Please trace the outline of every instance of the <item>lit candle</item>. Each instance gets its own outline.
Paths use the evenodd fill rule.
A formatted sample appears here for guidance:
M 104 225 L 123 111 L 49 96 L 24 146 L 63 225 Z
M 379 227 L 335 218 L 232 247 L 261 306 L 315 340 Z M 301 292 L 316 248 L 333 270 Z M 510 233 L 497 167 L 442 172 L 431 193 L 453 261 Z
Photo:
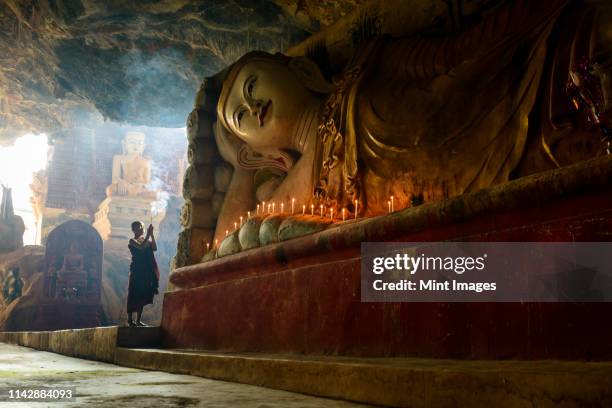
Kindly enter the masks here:
M 229 232 L 227 229 L 225 232 L 225 236 L 226 236 L 230 233 Z
M 281 214 L 284 213 L 284 202 L 282 202 L 281 205 Z
M 240 216 L 240 226 L 242 226 L 243 222 L 243 216 Z
M 342 208 L 342 221 L 345 221 L 345 208 Z
M 249 210 L 247 213 L 247 219 L 251 218 L 251 214 Z
M 358 211 L 358 200 L 355 200 L 355 219 L 357 219 Z
M 392 194 L 390 198 L 391 206 L 391 212 L 394 212 L 394 197 Z
M 236 230 L 238 225 L 237 222 L 234 222 L 234 230 Z
M 391 202 L 389 199 L 388 204 L 388 213 L 391 213 Z
M 313 217 L 314 213 L 314 204 L 311 204 L 311 214 Z
M 275 212 L 275 204 L 273 201 L 272 206 L 272 214 L 276 213 Z
M 330 219 L 333 220 L 333 212 L 334 212 L 332 207 L 330 210 Z
M 321 204 L 320 207 L 321 217 L 323 217 L 323 204 Z
M 262 203 L 262 214 L 265 214 L 266 208 L 266 203 L 264 200 Z M 268 206 L 269 208 L 269 205 Z
M 206 249 L 208 253 L 210 249 L 210 243 L 207 242 L 206 245 Z
M 256 214 L 259 215 L 260 206 L 258 203 L 257 206 Z
M 215 239 L 215 247 L 218 247 L 218 239 Z
M 303 207 L 303 215 L 305 215 L 305 213 L 306 205 L 301 206 Z
M 267 208 L 267 212 L 270 213 L 271 205 L 272 204 L 268 204 Z
M 293 216 L 294 212 L 295 198 L 292 198 L 291 203 L 291 213 Z

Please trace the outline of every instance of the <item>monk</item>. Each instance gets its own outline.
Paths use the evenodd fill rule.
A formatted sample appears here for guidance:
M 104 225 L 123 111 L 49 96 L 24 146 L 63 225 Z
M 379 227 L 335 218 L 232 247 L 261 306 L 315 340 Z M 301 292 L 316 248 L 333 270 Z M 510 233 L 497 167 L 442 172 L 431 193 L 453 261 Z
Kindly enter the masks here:
M 131 227 L 134 234 L 134 238 L 130 239 L 128 247 L 132 257 L 130 269 L 127 305 L 128 321 L 128 326 L 146 326 L 141 320 L 144 305 L 152 304 L 154 295 L 158 293 L 159 276 L 159 272 L 154 253 L 157 249 L 154 233 L 154 229 L 153 225 L 149 225 L 146 236 L 143 236 L 144 232 L 144 224 L 138 220 L 132 223 Z M 134 311 L 136 314 L 136 321 L 134 322 L 133 317 Z

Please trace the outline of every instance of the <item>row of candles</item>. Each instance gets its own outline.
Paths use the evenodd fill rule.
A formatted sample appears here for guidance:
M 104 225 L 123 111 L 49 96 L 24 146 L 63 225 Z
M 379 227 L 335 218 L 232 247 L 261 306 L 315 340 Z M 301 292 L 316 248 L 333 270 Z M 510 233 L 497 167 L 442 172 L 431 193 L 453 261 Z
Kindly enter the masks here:
M 276 202 L 267 202 L 263 201 L 261 204 L 257 204 L 256 209 L 256 215 L 275 214 L 276 208 Z M 394 212 L 394 196 L 391 196 L 387 203 L 388 207 L 388 213 Z M 239 220 L 234 222 L 234 232 L 243 225 L 244 217 L 240 215 Z M 354 219 L 357 219 L 359 211 L 359 201 L 355 199 L 354 204 L 355 208 L 354 215 Z M 296 198 L 291 198 L 291 215 L 295 215 L 295 208 Z M 318 212 L 322 218 L 324 216 L 324 212 L 325 206 L 321 204 Z M 342 221 L 346 221 L 346 208 L 342 208 L 341 213 Z M 315 216 L 315 204 L 310 204 L 310 215 Z M 284 213 L 285 202 L 280 202 L 280 214 Z M 333 222 L 334 216 L 334 209 L 332 206 L 329 213 L 330 218 Z M 302 204 L 302 215 L 306 215 L 307 206 Z M 206 241 L 206 251 L 210 251 L 210 243 Z M 246 215 L 246 219 L 251 219 L 251 213 L 249 210 Z M 218 238 L 215 241 L 215 248 L 219 246 Z M 230 230 L 225 230 L 225 236 L 229 236 Z

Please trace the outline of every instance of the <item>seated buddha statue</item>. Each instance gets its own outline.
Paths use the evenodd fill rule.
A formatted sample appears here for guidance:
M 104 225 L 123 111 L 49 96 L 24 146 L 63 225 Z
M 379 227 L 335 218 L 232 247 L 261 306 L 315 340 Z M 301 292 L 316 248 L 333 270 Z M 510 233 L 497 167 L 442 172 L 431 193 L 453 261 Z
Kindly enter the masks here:
M 293 197 L 299 202 L 352 211 L 368 216 L 386 213 L 389 196 L 395 197 L 395 209 L 468 193 L 529 174 L 550 169 L 604 154 L 606 139 L 610 134 L 612 45 L 610 7 L 602 4 L 547 0 L 535 2 L 520 0 L 503 2 L 480 21 L 461 32 L 444 37 L 374 38 L 369 41 L 334 80 L 329 82 L 317 64 L 308 58 L 252 51 L 206 83 L 205 91 L 216 111 L 215 139 L 221 156 L 235 168 L 218 220 L 215 237 L 221 239 L 239 215 L 253 210 L 259 201 L 289 202 Z
M 80 253 L 78 244 L 76 241 L 72 241 L 68 251 L 64 256 L 62 267 L 57 272 L 57 278 L 55 279 L 56 291 L 58 293 L 65 294 L 67 293 L 72 294 L 76 292 L 79 297 L 86 292 L 88 281 L 88 274 L 85 268 L 84 256 Z
M 84 256 L 79 252 L 77 243 L 74 241 L 70 243 L 69 252 L 65 254 L 63 263 L 62 268 L 58 271 L 60 276 L 64 274 L 79 273 L 85 273 L 84 268 Z
M 149 159 L 143 156 L 145 145 L 145 134 L 138 132 L 128 132 L 125 137 L 122 143 L 123 151 L 121 155 L 116 155 L 113 157 L 112 178 L 112 184 L 107 187 L 107 196 L 121 196 L 151 198 L 156 199 L 156 193 L 148 189 L 147 185 L 150 181 L 150 171 L 151 165 Z

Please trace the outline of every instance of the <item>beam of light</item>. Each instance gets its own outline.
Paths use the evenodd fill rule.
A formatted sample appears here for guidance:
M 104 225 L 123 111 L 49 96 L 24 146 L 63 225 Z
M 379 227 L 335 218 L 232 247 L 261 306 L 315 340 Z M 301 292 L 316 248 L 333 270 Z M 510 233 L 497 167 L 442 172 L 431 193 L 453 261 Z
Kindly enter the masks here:
M 13 206 L 16 214 L 22 217 L 26 227 L 23 239 L 26 245 L 35 244 L 37 226 L 30 200 L 32 193 L 29 186 L 33 180 L 33 173 L 46 168 L 48 147 L 48 139 L 46 135 L 27 134 L 17 139 L 13 145 L 0 147 L 0 183 L 5 184 L 12 189 Z

